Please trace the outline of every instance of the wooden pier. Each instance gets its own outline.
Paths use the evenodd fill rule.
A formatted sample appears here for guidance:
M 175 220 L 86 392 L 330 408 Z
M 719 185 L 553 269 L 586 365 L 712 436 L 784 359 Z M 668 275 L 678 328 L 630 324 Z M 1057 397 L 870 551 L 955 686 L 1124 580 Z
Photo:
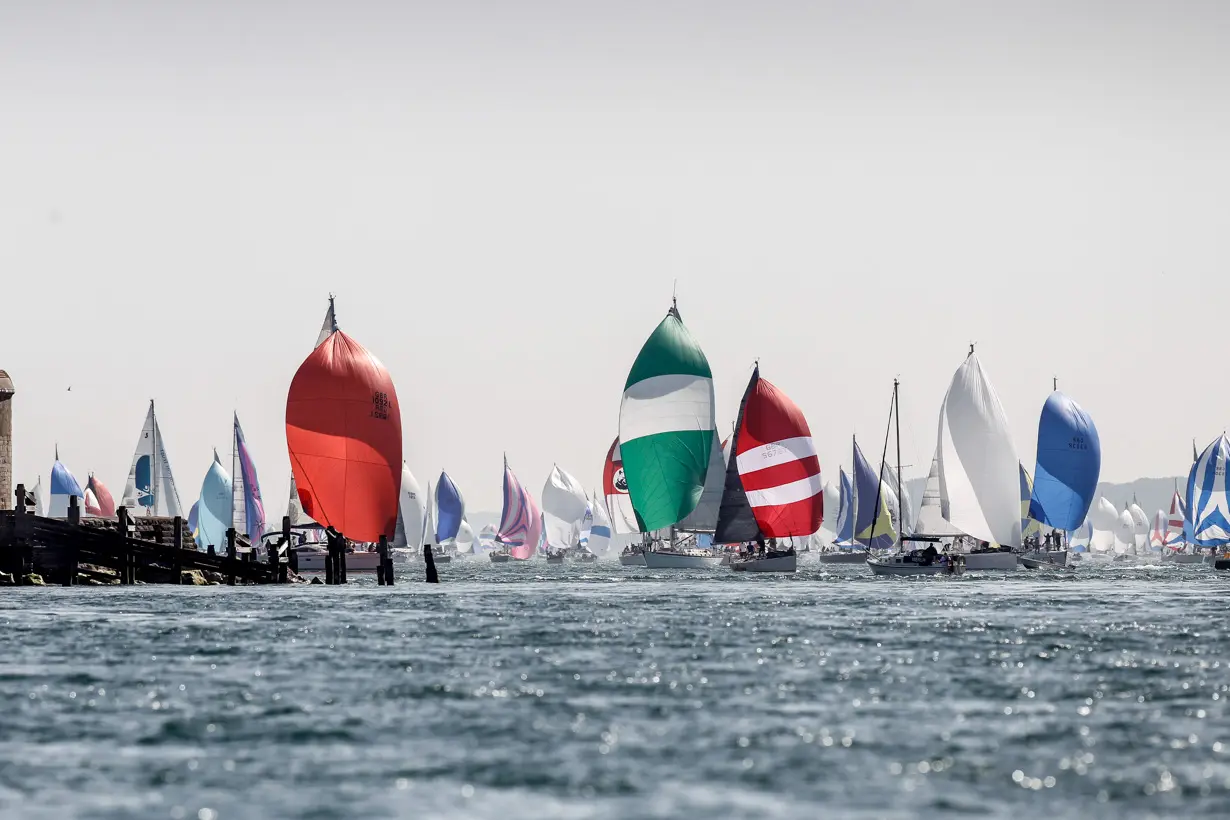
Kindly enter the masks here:
M 230 529 L 221 555 L 198 551 L 181 518 L 130 517 L 127 508 L 118 508 L 116 519 L 82 518 L 74 496 L 71 500 L 68 519 L 45 518 L 31 513 L 23 485 L 16 487 L 17 504 L 14 510 L 0 510 L 0 571 L 10 583 L 28 583 L 36 575 L 46 582 L 66 586 L 82 583 L 114 583 L 117 575 L 120 584 L 149 583 L 198 583 L 202 582 L 260 584 L 287 583 L 287 547 L 290 543 L 290 519 L 284 519 L 281 539 L 265 547 L 259 559 L 255 549 Z

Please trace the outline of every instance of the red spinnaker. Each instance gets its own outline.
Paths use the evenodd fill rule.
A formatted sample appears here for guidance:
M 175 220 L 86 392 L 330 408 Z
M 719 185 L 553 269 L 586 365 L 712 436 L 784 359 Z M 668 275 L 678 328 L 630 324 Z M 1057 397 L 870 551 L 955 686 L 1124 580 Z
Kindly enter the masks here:
M 378 359 L 344 332 L 336 331 L 317 347 L 301 365 L 290 385 L 286 413 L 287 444 L 299 499 L 305 513 L 325 527 L 332 526 L 353 541 L 374 542 L 382 535 L 393 537 L 396 525 L 402 461 L 402 438 L 399 405 L 391 376 Z
M 747 399 L 736 438 L 737 468 L 742 485 L 760 530 L 767 537 L 784 537 L 809 535 L 819 530 L 823 517 L 823 496 L 819 462 L 807 422 L 801 410 L 787 396 L 766 380 L 758 378 L 758 372 L 753 377 L 755 383 Z
M 112 495 L 107 487 L 92 474 L 88 480 L 87 489 L 91 490 L 97 503 L 97 512 L 90 513 L 102 517 L 114 517 L 116 513 L 116 506 Z

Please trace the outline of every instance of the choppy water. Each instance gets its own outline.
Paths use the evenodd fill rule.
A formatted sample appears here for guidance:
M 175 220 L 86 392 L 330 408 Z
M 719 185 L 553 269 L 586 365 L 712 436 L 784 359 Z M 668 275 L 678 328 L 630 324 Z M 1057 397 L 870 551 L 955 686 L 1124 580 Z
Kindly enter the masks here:
M 660 573 L 621 567 L 474 564 L 442 567 L 445 583 L 433 588 L 407 578 L 390 590 L 365 581 L 345 587 L 5 589 L 0 597 L 0 816 L 7 818 L 465 818 L 1043 817 L 1230 816 L 1230 641 L 1226 620 L 1230 578 L 1198 567 L 1082 570 L 1069 577 L 1020 572 L 1008 578 L 872 579 L 863 568 L 803 568 L 797 576 L 742 576 L 728 572 Z

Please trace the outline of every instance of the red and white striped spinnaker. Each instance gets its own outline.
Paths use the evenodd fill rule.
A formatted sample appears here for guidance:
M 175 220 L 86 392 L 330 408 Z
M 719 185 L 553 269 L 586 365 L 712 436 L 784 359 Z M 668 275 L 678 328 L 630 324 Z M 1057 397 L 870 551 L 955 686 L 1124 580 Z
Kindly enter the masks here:
M 753 540 L 759 536 L 777 538 L 810 535 L 818 530 L 823 518 L 823 491 L 820 466 L 808 424 L 802 412 L 788 397 L 769 382 L 760 378 L 758 367 L 753 373 L 741 405 L 739 418 L 733 437 L 715 543 L 735 543 Z

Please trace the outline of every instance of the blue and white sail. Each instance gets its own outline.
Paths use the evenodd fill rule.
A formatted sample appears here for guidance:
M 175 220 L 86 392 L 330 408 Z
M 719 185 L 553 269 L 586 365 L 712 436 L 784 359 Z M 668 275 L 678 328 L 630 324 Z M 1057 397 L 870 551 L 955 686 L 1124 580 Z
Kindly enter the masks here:
M 1077 402 L 1056 390 L 1046 399 L 1039 418 L 1037 457 L 1029 513 L 1030 518 L 1057 529 L 1070 530 L 1077 528 L 1085 518 L 1093 501 L 1100 474 L 1101 451 L 1099 435 L 1091 417 Z
M 202 484 L 197 510 L 197 546 L 205 550 L 210 544 L 220 553 L 225 552 L 227 531 L 231 526 L 233 487 L 231 476 L 226 472 L 215 449 L 213 461 Z
M 1072 531 L 1068 539 L 1068 550 L 1072 552 L 1084 552 L 1088 550 L 1092 539 L 1093 529 L 1087 518 L 1076 530 Z
M 853 446 L 854 468 L 854 538 L 859 545 L 869 549 L 888 549 L 894 545 L 897 537 L 889 512 L 886 488 L 863 455 L 855 439 Z
M 1187 514 L 1192 530 L 1191 540 L 1197 547 L 1218 547 L 1230 544 L 1230 490 L 1227 485 L 1227 462 L 1230 458 L 1230 442 L 1224 433 L 1202 450 L 1189 473 L 1187 492 Z
M 591 507 L 592 521 L 589 532 L 588 547 L 590 551 L 600 555 L 610 550 L 612 532 L 612 523 L 600 498 L 595 495 L 591 500 Z
M 57 446 L 50 481 L 50 499 L 47 513 L 48 517 L 57 518 L 67 517 L 71 498 L 76 496 L 78 507 L 84 515 L 83 492 L 79 482 L 71 472 L 59 459 Z
M 163 438 L 157 420 L 153 400 L 151 400 L 132 461 L 121 504 L 134 510 L 141 507 L 147 515 L 173 517 L 183 515 L 182 507 L 167 455 Z
M 436 495 L 437 518 L 435 535 L 437 544 L 443 547 L 455 545 L 462 523 L 465 518 L 465 504 L 461 493 L 453 481 L 443 470 L 437 484 Z
M 843 468 L 839 468 L 840 483 L 835 532 L 836 538 L 833 545 L 842 548 L 851 549 L 859 545 L 854 542 L 853 497 L 853 490 L 850 478 Z

